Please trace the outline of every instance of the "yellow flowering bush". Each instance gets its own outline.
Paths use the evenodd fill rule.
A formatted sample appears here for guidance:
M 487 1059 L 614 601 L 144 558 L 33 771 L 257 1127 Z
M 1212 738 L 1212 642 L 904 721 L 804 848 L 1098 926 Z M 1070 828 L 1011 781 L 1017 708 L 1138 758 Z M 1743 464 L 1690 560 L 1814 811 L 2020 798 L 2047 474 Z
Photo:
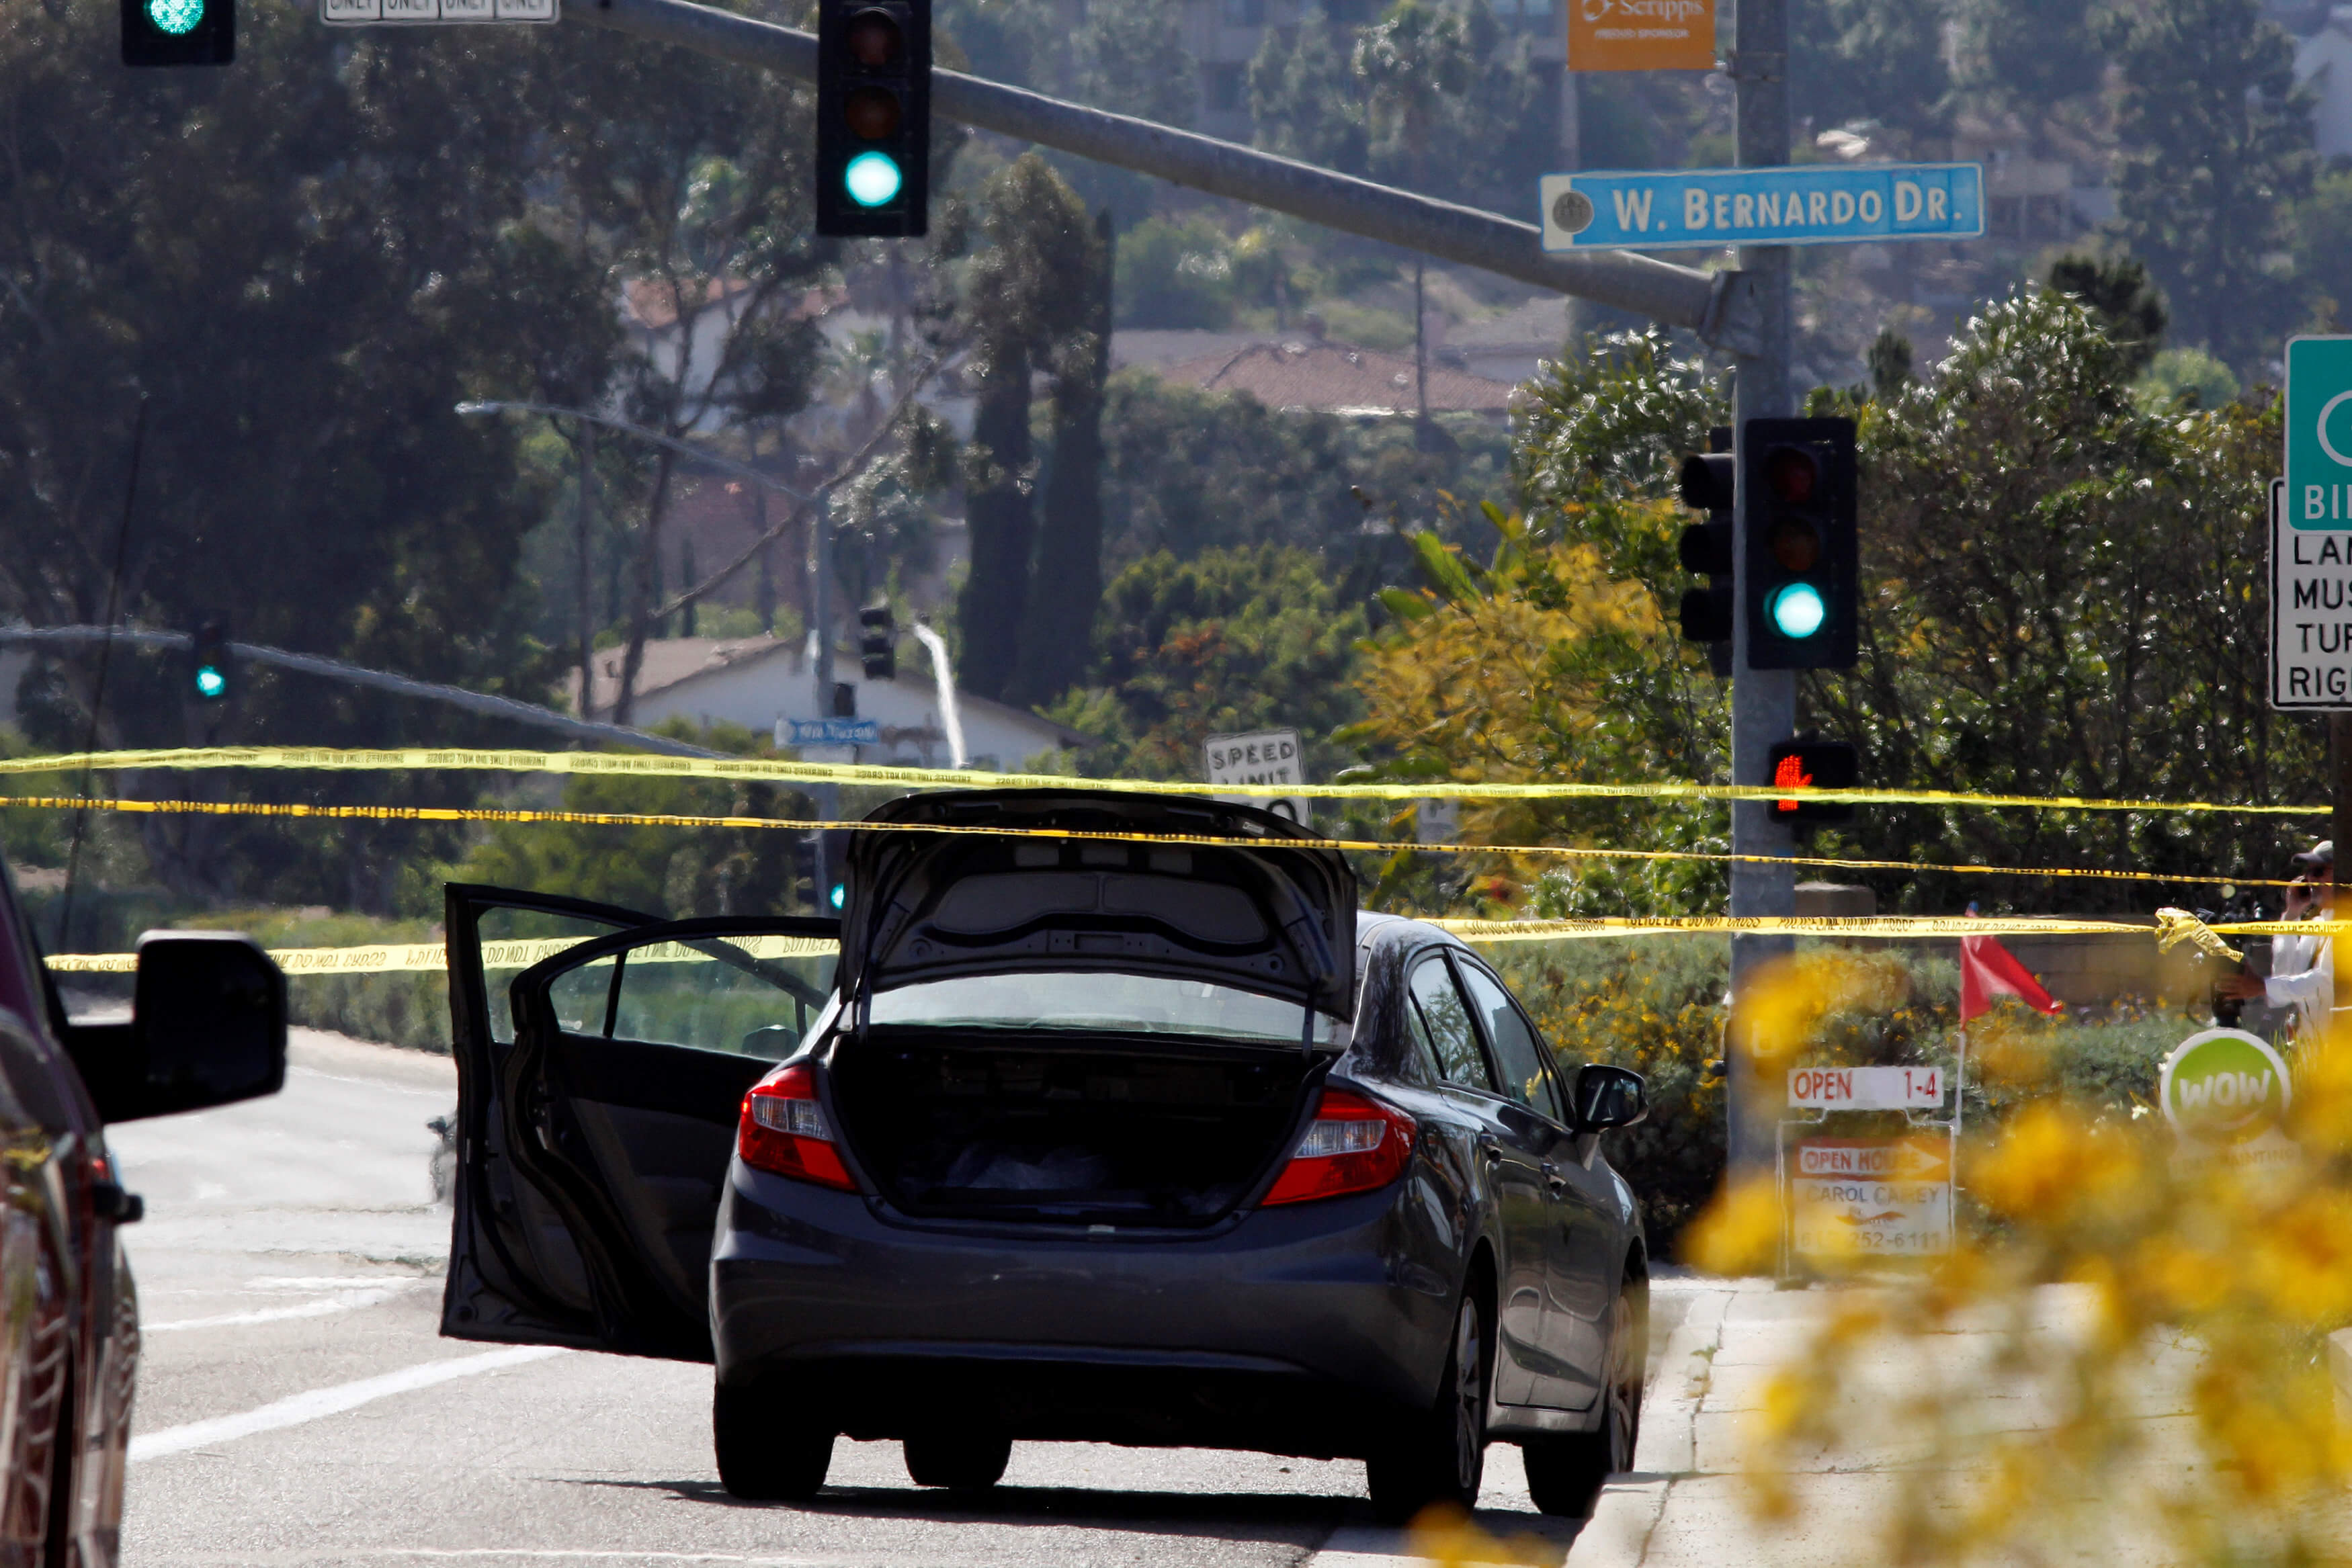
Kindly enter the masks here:
M 1868 1521 L 1878 1539 L 1853 1544 L 1856 1558 L 1902 1563 L 2039 1563 L 2092 1553 L 2162 1563 L 2305 1563 L 2344 1555 L 2352 1431 L 2337 1416 L 2325 1336 L 2352 1322 L 2352 1041 L 2302 1049 L 2283 1131 L 2299 1149 L 2268 1159 L 2231 1158 L 2229 1145 L 2181 1145 L 2162 1114 L 2123 1115 L 2036 1071 L 2048 1055 L 2009 1041 L 2011 1113 L 1972 1130 L 1960 1147 L 1959 1181 L 1982 1209 L 1981 1224 L 1959 1226 L 1951 1254 L 1892 1270 L 1876 1259 L 1809 1259 L 1832 1281 L 1802 1343 L 1749 1399 L 1742 1464 L 1757 1518 L 1803 1527 L 1814 1486 L 1833 1472 L 1874 1472 Z M 1690 1228 L 1685 1255 L 1703 1268 L 1726 1274 L 1771 1273 L 1779 1267 L 1785 1216 L 1769 1176 L 1728 1185 Z M 1753 1045 L 1781 1057 L 1871 981 L 1859 967 L 1816 964 L 1787 967 L 1760 997 Z M 1851 1490 L 1836 1518 L 1851 1524 Z

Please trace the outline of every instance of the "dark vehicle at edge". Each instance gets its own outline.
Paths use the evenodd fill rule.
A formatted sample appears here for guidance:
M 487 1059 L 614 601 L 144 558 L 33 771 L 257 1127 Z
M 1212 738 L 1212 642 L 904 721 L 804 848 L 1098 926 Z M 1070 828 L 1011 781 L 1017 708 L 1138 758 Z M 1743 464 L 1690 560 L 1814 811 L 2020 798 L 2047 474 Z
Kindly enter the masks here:
M 72 1019 L 44 962 L 10 877 L 0 876 L 0 1332 L 5 1334 L 6 1397 L 0 1400 L 0 1563 L 106 1568 L 117 1562 L 131 1404 L 140 1347 L 135 1289 L 116 1230 L 142 1218 L 142 1199 L 125 1190 L 104 1145 L 106 1125 L 273 1094 L 283 1085 L 287 1027 L 285 977 L 248 937 L 223 932 L 149 932 L 139 940 L 131 1016 L 98 1021 Z
M 1365 1461 L 1376 1510 L 1398 1520 L 1433 1501 L 1474 1501 L 1488 1440 L 1519 1443 L 1538 1507 L 1579 1515 L 1634 1448 L 1647 1320 L 1646 1249 L 1632 1193 L 1597 1152 L 1601 1134 L 1644 1113 L 1639 1076 L 1597 1064 L 1567 1077 L 1499 978 L 1463 944 L 1429 925 L 1360 912 L 1347 862 L 1280 816 L 1212 801 L 1074 790 L 941 792 L 891 801 L 852 837 L 843 918 L 719 917 L 677 922 L 542 894 L 455 885 L 447 893 L 461 1134 L 445 1334 L 715 1362 L 714 1431 L 720 1479 L 738 1497 L 805 1500 L 822 1485 L 835 1436 L 900 1439 L 918 1483 L 975 1490 L 995 1483 L 1016 1438 L 1215 1447 Z M 594 935 L 531 965 L 494 998 L 484 973 L 500 931 L 531 921 Z M 839 936 L 829 982 L 779 956 Z

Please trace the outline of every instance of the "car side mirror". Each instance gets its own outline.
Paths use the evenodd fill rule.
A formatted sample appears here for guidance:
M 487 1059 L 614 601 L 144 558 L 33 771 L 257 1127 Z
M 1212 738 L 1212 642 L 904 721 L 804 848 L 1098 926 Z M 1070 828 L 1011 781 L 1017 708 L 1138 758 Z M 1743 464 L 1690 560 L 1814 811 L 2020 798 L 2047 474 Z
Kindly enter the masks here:
M 1635 1124 L 1646 1118 L 1645 1082 L 1641 1074 L 1615 1066 L 1593 1063 L 1581 1066 L 1575 1080 L 1571 1097 L 1577 1132 L 1591 1134 Z
M 69 1026 L 66 1043 L 103 1122 L 110 1124 L 225 1104 L 277 1092 L 285 1076 L 288 1003 L 285 976 L 253 939 L 236 933 L 149 932 L 139 938 L 132 1015 L 129 1022 Z

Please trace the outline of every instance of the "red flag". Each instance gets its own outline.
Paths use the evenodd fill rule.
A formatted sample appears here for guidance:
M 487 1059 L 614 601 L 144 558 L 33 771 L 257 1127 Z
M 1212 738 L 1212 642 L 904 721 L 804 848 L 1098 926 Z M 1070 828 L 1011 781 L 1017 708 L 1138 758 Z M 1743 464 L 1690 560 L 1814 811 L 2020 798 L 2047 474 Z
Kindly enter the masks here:
M 1961 937 L 1959 1019 L 1963 1024 L 1990 1010 L 1995 997 L 2014 997 L 2037 1010 L 2052 1015 L 2063 1011 L 2063 1004 L 2053 998 L 2015 956 L 1990 935 Z

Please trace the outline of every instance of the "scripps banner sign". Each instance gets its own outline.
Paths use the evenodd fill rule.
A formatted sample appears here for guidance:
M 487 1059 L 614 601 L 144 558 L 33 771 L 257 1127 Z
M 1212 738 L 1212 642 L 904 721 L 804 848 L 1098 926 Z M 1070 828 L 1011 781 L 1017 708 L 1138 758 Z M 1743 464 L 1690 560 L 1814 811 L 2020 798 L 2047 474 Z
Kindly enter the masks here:
M 1571 71 L 1612 71 L 1664 69 L 1712 70 L 1717 66 L 1715 0 L 1568 0 L 1568 65 Z

